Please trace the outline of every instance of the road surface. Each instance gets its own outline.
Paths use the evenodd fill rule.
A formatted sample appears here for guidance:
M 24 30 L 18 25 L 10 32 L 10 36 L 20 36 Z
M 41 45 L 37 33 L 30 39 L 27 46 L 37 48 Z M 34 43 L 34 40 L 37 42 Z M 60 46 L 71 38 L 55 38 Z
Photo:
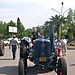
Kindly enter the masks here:
M 12 58 L 12 54 L 11 49 L 8 48 L 10 47 L 5 47 L 5 55 L 0 57 L 0 75 L 18 75 L 18 68 L 19 54 L 19 49 L 17 49 L 16 58 L 14 61 Z M 67 56 L 65 57 L 67 62 L 68 72 L 68 74 L 66 75 L 75 75 L 75 50 L 68 50 L 67 52 Z M 31 72 L 26 75 L 57 75 L 56 74 L 56 73 L 52 71 L 52 72 L 38 73 L 37 73 L 33 71 L 32 74 L 31 73 Z M 29 60 L 28 62 L 28 66 L 29 64 L 30 66 L 34 63 L 31 63 Z

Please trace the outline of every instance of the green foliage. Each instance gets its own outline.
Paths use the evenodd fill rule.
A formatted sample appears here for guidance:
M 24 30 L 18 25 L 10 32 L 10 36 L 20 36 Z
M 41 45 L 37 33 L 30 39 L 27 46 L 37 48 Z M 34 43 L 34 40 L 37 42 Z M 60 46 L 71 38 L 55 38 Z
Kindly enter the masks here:
M 18 26 L 15 22 L 14 23 L 11 19 L 10 22 L 6 23 L 7 22 L 0 21 L 0 35 L 1 33 L 0 37 L 2 34 L 3 38 L 13 37 L 11 36 L 14 34 L 19 38 L 22 38 L 25 34 L 25 29 L 21 22 L 20 23 L 20 19 L 18 22 Z M 18 28 L 18 33 L 13 33 L 9 33 L 9 26 L 16 27 Z
M 5 22 L 3 23 L 1 20 L 0 23 L 0 35 L 1 33 L 0 37 L 2 35 L 3 38 L 6 37 L 5 34 L 7 35 L 7 26 Z
M 68 30 L 67 28 L 67 34 L 70 42 L 72 39 L 74 42 L 75 38 L 75 10 L 74 13 L 72 9 L 71 8 L 67 16 L 67 24 L 68 28 L 67 26 Z
M 18 16 L 17 21 L 17 27 L 18 31 L 17 36 L 18 38 L 22 38 L 25 34 L 25 29 L 23 25 L 20 21 L 20 18 Z
M 27 36 L 31 37 L 31 35 L 32 29 L 28 29 L 26 30 L 25 31 L 25 36 Z

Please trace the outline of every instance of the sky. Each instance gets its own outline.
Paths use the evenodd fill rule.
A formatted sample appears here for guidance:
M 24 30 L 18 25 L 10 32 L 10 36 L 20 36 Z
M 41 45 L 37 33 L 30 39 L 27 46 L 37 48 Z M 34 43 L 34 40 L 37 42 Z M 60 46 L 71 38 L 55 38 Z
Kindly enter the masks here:
M 66 15 L 68 12 L 68 10 L 66 13 L 65 11 L 70 8 L 72 8 L 74 11 L 75 7 L 75 0 L 0 0 L 0 22 L 1 20 L 6 22 L 10 22 L 10 20 L 14 20 L 12 21 L 17 22 L 17 19 L 19 16 L 20 20 L 26 29 L 29 28 L 33 27 L 34 26 L 35 27 L 39 25 L 43 25 L 45 22 L 45 21 L 49 20 L 50 17 L 55 15 L 56 14 L 60 15 L 58 14 L 61 13 L 61 10 L 62 6 L 61 4 L 63 1 L 64 5 L 63 3 L 63 8 L 62 12 L 65 12 L 64 14 Z M 56 10 L 56 11 L 53 11 L 52 8 Z M 55 12 L 58 11 L 60 13 Z

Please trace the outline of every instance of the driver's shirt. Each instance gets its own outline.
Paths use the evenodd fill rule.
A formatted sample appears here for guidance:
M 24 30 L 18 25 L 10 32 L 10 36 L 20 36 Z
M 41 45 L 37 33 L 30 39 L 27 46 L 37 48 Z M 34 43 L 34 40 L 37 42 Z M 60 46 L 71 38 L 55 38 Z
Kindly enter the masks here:
M 34 39 L 38 38 L 38 32 L 32 32 L 32 35 Z

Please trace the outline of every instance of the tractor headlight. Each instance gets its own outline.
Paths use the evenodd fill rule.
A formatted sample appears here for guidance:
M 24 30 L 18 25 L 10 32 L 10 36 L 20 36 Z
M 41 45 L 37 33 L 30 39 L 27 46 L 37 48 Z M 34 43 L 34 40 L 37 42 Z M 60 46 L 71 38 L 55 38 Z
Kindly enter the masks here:
M 32 58 L 33 56 L 33 54 L 31 53 L 29 53 L 29 58 Z

